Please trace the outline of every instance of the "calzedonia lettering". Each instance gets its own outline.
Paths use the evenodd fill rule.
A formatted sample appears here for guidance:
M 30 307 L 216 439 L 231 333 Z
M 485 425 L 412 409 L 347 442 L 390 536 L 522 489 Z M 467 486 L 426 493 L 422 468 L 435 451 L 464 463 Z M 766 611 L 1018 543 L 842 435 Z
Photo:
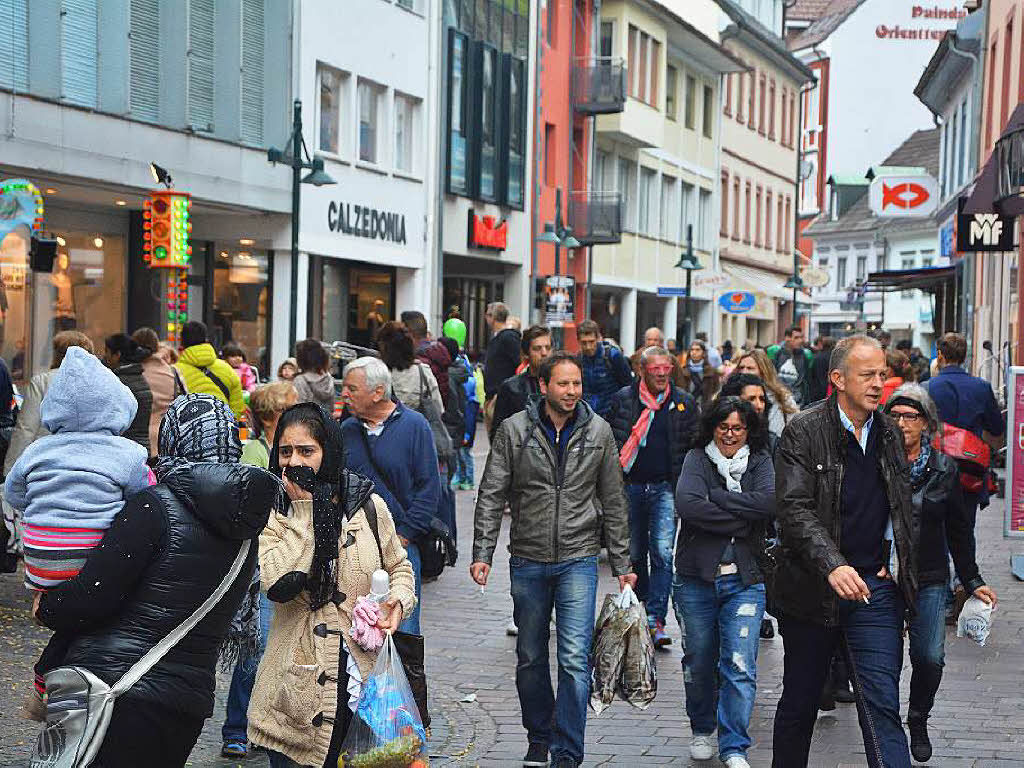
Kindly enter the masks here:
M 328 226 L 331 231 L 369 239 L 377 239 L 406 245 L 406 226 L 405 215 L 380 210 L 364 205 L 345 203 L 338 203 L 331 201 L 328 207 Z

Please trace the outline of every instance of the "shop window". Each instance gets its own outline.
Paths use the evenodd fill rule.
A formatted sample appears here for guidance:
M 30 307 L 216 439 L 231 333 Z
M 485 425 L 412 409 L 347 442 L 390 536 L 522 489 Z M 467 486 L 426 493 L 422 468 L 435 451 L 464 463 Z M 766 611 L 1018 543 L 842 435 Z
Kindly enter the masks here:
M 468 122 L 467 118 L 468 94 L 468 37 L 452 28 L 449 32 L 449 56 L 448 89 L 449 93 L 448 138 L 448 191 L 457 194 L 469 194 L 467 165 L 468 159 Z
M 396 93 L 394 104 L 394 129 L 395 133 L 394 164 L 396 170 L 408 173 L 413 173 L 417 170 L 415 154 L 417 125 L 418 127 L 421 100 L 402 94 Z
M 347 102 L 344 95 L 347 82 L 347 74 L 323 64 L 318 64 L 319 100 L 319 137 L 318 144 L 320 151 L 338 155 L 343 154 L 343 138 L 341 130 L 343 105 Z
M 375 164 L 380 162 L 378 141 L 379 135 L 381 103 L 383 92 L 382 87 L 368 80 L 360 79 L 358 83 L 359 135 L 359 160 Z
M 348 327 L 347 340 L 355 344 L 368 347 L 373 346 L 376 333 L 380 326 L 394 316 L 393 298 L 394 276 L 392 271 L 357 268 L 351 267 L 348 271 Z
M 526 111 L 526 64 L 524 60 L 505 54 L 506 72 L 506 91 L 508 99 L 507 142 L 507 167 L 505 171 L 505 199 L 509 205 L 521 209 L 524 205 L 524 194 Z
M 479 106 L 478 141 L 479 139 L 477 189 L 482 200 L 496 201 L 497 152 L 496 106 L 498 93 L 497 52 L 494 48 L 482 44 L 479 49 L 479 62 L 478 67 L 480 88 L 478 96 Z
M 214 343 L 219 347 L 230 340 L 239 344 L 246 355 L 247 362 L 260 368 L 261 375 L 266 376 L 270 374 L 260 362 L 267 346 L 268 308 L 268 254 L 264 251 L 241 248 L 218 248 L 214 261 L 213 292 Z

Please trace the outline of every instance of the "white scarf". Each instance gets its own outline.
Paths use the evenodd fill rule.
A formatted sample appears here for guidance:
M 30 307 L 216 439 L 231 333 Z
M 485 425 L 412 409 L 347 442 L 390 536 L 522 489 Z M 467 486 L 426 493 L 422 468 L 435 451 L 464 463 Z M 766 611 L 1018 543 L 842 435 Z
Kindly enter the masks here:
M 714 465 L 719 473 L 725 481 L 727 490 L 731 492 L 741 492 L 741 478 L 746 471 L 750 452 L 748 445 L 742 446 L 732 458 L 724 457 L 713 439 L 705 448 L 705 453 Z

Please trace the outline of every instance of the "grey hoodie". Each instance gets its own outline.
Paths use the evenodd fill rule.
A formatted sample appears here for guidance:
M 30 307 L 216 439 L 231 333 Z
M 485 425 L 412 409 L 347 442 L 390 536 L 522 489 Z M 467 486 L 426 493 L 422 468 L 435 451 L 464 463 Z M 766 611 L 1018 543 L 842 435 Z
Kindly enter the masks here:
M 330 415 L 333 411 L 335 400 L 334 380 L 330 372 L 318 373 L 309 370 L 294 377 L 293 383 L 297 391 L 299 402 L 311 402 L 322 406 Z
M 3 495 L 10 505 L 23 510 L 26 525 L 103 530 L 107 528 L 127 497 L 148 486 L 147 450 L 140 445 L 119 435 L 131 424 L 137 409 L 136 398 L 98 358 L 79 347 L 70 347 L 60 367 L 54 374 L 40 408 L 42 424 L 52 433 L 33 442 L 21 455 L 7 476 Z

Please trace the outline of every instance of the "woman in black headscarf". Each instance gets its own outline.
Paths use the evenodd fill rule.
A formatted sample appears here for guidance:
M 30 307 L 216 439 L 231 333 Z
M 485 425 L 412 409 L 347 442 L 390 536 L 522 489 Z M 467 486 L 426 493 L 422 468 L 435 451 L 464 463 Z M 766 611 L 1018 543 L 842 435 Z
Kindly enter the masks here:
M 374 493 L 371 481 L 344 468 L 344 447 L 340 425 L 315 403 L 301 403 L 284 412 L 277 426 L 269 470 L 282 475 L 288 499 L 287 508 L 273 512 L 260 541 L 261 580 L 268 597 L 276 603 L 267 645 L 258 671 L 248 714 L 250 741 L 268 749 L 272 768 L 299 766 L 335 766 L 363 680 L 367 680 L 377 656 L 350 640 L 355 600 L 370 593 L 372 572 L 381 568 L 390 574 L 390 594 L 385 606 L 387 614 L 377 626 L 393 632 L 416 605 L 413 572 L 385 502 Z

